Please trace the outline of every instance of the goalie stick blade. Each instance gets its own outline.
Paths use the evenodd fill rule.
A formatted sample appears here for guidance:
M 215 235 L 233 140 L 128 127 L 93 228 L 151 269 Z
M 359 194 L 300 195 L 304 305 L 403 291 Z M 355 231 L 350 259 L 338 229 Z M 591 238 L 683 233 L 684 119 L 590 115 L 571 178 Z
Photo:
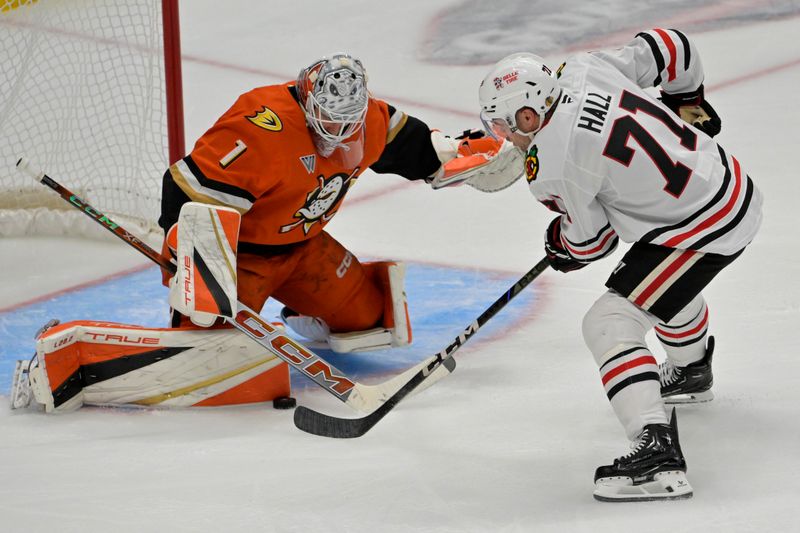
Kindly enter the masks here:
M 294 415 L 294 422 L 297 428 L 311 434 L 324 437 L 344 439 L 361 437 L 366 433 L 384 417 L 402 400 L 413 391 L 431 375 L 439 366 L 444 366 L 451 373 L 455 368 L 455 359 L 449 358 L 442 361 L 441 365 L 436 365 L 429 371 L 425 368 L 421 369 L 406 383 L 374 411 L 364 417 L 352 419 L 333 417 L 302 406 L 296 409 Z

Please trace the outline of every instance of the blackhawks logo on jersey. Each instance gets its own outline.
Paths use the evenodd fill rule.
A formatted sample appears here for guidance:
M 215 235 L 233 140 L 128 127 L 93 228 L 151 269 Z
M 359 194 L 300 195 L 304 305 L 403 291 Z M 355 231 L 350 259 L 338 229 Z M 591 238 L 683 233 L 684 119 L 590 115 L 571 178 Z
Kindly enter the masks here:
M 293 216 L 296 220 L 279 228 L 281 233 L 286 233 L 301 225 L 306 236 L 316 222 L 322 222 L 326 223 L 335 215 L 340 201 L 345 195 L 356 178 L 359 168 L 357 167 L 349 176 L 343 173 L 336 174 L 325 180 L 323 175 L 318 176 L 318 186 L 307 195 L 305 204 L 295 212 Z
M 533 182 L 536 178 L 538 174 L 539 168 L 538 149 L 534 144 L 530 149 L 526 155 L 525 162 L 525 170 L 527 182 L 529 183 Z

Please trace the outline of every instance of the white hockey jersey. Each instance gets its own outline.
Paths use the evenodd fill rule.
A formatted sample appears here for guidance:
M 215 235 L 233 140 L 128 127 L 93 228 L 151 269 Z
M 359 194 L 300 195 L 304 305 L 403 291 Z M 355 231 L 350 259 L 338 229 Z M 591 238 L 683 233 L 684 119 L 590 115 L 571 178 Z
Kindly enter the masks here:
M 643 88 L 659 86 L 671 95 L 696 90 L 703 81 L 703 70 L 696 49 L 680 31 L 658 29 L 638 35 L 629 45 L 614 51 L 577 54 L 567 60 L 560 70 L 561 98 L 549 122 L 536 135 L 526 155 L 526 175 L 531 191 L 540 202 L 562 214 L 562 238 L 565 248 L 578 260 L 590 262 L 610 254 L 620 239 L 625 242 L 640 241 L 675 248 L 730 255 L 745 247 L 753 238 L 761 222 L 762 196 L 735 157 L 725 151 L 713 139 L 683 121 Z

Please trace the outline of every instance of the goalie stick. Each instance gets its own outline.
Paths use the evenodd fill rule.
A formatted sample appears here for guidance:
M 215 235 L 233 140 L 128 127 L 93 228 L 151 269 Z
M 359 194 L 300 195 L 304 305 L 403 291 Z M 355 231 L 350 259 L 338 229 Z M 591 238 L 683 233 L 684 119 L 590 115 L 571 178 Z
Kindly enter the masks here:
M 225 317 L 230 324 L 353 409 L 363 412 L 369 412 L 375 410 L 414 374 L 420 372 L 427 361 L 422 362 L 391 379 L 377 385 L 368 385 L 355 381 L 307 348 L 284 335 L 253 310 L 238 301 L 232 317 Z M 17 163 L 18 168 L 56 192 L 68 203 L 82 211 L 100 225 L 153 261 L 169 273 L 176 273 L 176 265 L 131 233 L 37 168 L 22 157 Z M 455 368 L 454 361 L 433 378 L 438 379 L 445 376 Z
M 546 256 L 523 276 L 489 307 L 444 349 L 420 364 L 421 368 L 413 376 L 409 370 L 403 375 L 411 375 L 410 379 L 374 411 L 364 417 L 354 419 L 333 417 L 302 406 L 297 408 L 294 415 L 294 422 L 299 429 L 315 435 L 336 438 L 354 438 L 362 436 L 391 411 L 396 405 L 428 379 L 431 374 L 443 365 L 454 363 L 453 353 L 464 344 L 488 321 L 529 284 L 548 268 L 550 264 Z

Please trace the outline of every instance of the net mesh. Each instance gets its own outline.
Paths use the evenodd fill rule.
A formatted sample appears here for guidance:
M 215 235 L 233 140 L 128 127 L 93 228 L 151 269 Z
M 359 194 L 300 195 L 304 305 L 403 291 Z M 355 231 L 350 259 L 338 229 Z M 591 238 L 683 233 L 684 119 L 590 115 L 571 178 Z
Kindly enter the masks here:
M 25 157 L 99 210 L 142 231 L 157 231 L 161 177 L 167 167 L 168 151 L 161 9 L 161 0 L 0 0 L 0 63 L 4 72 L 0 78 L 0 235 L 39 234 L 72 234 L 72 219 L 82 216 L 51 191 L 15 169 L 18 158 Z M 89 234 L 100 236 L 106 232 L 92 230 Z

